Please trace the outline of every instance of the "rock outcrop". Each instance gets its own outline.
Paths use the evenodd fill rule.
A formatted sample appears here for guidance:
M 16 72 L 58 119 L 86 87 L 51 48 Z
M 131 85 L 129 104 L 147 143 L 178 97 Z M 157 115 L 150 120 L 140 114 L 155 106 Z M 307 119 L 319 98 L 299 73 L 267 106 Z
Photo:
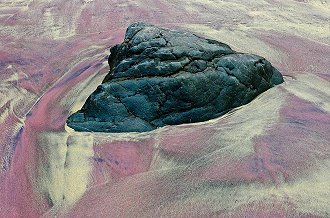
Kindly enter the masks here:
M 124 42 L 111 48 L 111 54 L 109 58 L 110 71 L 102 83 L 87 100 L 81 110 L 71 115 L 66 122 L 68 126 L 78 131 L 117 132 L 141 132 L 153 130 L 162 126 L 204 121 L 218 117 L 234 108 L 248 103 L 261 93 L 274 86 L 283 82 L 283 77 L 270 63 L 262 57 L 256 55 L 239 53 L 232 50 L 228 45 L 214 40 L 202 38 L 191 33 L 187 32 L 166 29 L 143 23 L 134 23 L 128 27 Z

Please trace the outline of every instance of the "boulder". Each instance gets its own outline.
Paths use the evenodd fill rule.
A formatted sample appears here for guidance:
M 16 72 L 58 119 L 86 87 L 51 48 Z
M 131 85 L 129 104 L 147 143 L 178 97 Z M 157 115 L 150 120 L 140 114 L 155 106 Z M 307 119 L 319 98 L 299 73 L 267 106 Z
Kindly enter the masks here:
M 240 53 L 233 50 L 226 44 L 210 39 L 203 38 L 188 32 L 166 29 L 143 23 L 134 23 L 127 28 L 124 42 L 111 48 L 109 59 L 110 71 L 101 84 L 88 98 L 81 110 L 71 115 L 67 121 L 67 125 L 77 131 L 118 132 L 141 132 L 150 131 L 162 126 L 205 121 L 221 116 L 234 108 L 248 103 L 261 93 L 278 84 L 283 83 L 283 77 L 267 60 L 257 55 Z

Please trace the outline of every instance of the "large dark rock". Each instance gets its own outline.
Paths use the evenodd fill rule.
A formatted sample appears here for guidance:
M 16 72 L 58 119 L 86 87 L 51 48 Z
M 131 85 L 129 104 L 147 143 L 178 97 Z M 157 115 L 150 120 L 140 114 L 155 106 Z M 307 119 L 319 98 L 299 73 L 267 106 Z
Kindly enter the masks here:
M 134 23 L 128 27 L 124 42 L 111 48 L 111 54 L 109 58 L 110 71 L 103 82 L 87 100 L 82 109 L 69 117 L 67 121 L 68 126 L 78 131 L 119 132 L 138 132 L 149 131 L 161 126 L 204 121 L 221 116 L 233 108 L 249 103 L 258 95 L 275 85 L 283 82 L 282 75 L 266 60 L 260 56 L 235 52 L 227 45 L 216 41 L 199 37 L 191 33 L 161 28 L 143 23 Z

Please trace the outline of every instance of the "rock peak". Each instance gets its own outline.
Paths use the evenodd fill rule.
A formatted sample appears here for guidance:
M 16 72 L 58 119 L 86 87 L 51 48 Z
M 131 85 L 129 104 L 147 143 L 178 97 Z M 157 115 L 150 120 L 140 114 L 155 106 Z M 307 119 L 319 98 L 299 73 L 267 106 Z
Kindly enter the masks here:
M 144 28 L 148 26 L 152 26 L 153 25 L 142 22 L 136 22 L 131 24 L 130 24 L 127 29 L 125 35 L 125 41 L 128 40 L 132 39 L 133 36 L 138 32 Z

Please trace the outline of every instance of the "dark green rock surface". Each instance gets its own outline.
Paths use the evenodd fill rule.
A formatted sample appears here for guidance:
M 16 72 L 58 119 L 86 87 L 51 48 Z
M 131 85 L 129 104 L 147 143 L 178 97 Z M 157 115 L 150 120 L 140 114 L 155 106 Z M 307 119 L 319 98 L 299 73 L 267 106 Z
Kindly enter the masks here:
M 234 108 L 248 103 L 261 93 L 274 86 L 283 82 L 283 77 L 269 62 L 262 57 L 256 55 L 239 53 L 232 50 L 228 45 L 212 40 L 199 37 L 191 33 L 161 28 L 143 23 L 134 23 L 128 27 L 124 42 L 111 48 L 111 54 L 109 58 L 110 71 L 102 83 L 87 100 L 81 110 L 71 115 L 67 121 L 67 125 L 77 131 L 118 132 L 139 132 L 150 131 L 163 126 L 197 122 L 209 120 L 220 116 Z

